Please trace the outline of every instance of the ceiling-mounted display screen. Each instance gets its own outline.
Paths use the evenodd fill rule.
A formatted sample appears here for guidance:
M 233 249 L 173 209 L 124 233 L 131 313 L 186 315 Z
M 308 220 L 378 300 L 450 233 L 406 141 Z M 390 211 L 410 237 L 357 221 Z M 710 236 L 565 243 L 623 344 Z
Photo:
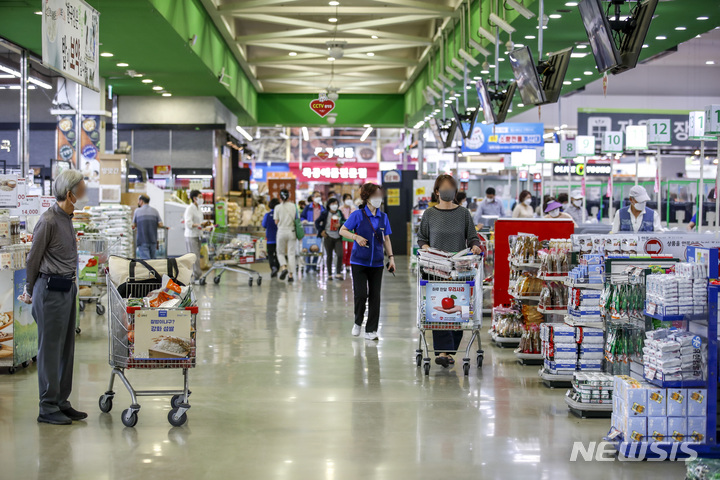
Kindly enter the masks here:
M 523 103 L 527 105 L 539 105 L 545 103 L 545 96 L 530 49 L 528 46 L 514 50 L 509 53 L 509 57 L 511 65 Z
M 572 51 L 572 47 L 554 53 L 550 56 L 546 64 L 543 64 L 544 71 L 542 73 L 542 85 L 545 96 L 545 103 L 557 103 L 563 86 L 563 82 L 569 65 Z
M 623 37 L 620 47 L 620 64 L 611 70 L 614 75 L 636 67 L 653 15 L 659 0 L 645 0 L 638 3 L 632 12 L 629 22 L 631 22 L 632 30 Z
M 615 45 L 610 26 L 602 7 L 601 0 L 583 0 L 577 5 L 585 28 L 598 70 L 601 73 L 610 70 L 620 64 L 620 55 Z

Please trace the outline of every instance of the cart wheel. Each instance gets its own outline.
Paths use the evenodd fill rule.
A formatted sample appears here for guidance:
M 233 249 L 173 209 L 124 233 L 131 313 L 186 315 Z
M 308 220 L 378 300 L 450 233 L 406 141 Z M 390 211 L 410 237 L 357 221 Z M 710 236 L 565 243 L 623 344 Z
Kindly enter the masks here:
M 421 354 L 417 354 L 416 357 L 416 366 L 419 367 L 422 365 L 422 356 Z
M 14 374 L 16 372 L 16 368 L 14 367 L 9 367 L 8 369 L 8 373 L 10 374 Z
M 424 373 L 426 376 L 429 375 L 430 369 L 430 365 L 429 363 L 426 363 L 423 365 L 424 369 Z
M 93 300 L 94 299 L 90 298 L 85 301 L 89 304 L 93 303 Z
M 262 277 L 258 277 L 257 280 L 257 285 L 260 286 L 261 286 L 262 282 Z
M 174 407 L 168 414 L 168 420 L 171 425 L 177 427 L 181 426 L 186 423 L 187 419 L 186 413 L 184 413 L 177 419 L 176 416 L 178 409 Z
M 85 303 L 84 301 L 80 301 L 79 304 L 79 309 L 81 312 L 85 310 Z
M 103 315 L 105 312 L 105 307 L 102 305 L 97 303 L 96 310 L 97 315 Z
M 78 333 L 78 336 L 81 332 L 81 328 L 80 327 L 76 327 L 75 331 L 77 335 Z
M 251 277 L 248 282 L 248 284 L 251 288 L 253 285 L 253 280 Z
M 476 359 L 477 368 L 481 368 L 483 363 L 483 355 L 478 355 Z
M 183 395 L 179 394 L 175 395 L 173 395 L 171 399 L 171 404 L 172 408 L 177 409 L 183 401 Z
M 470 367 L 469 363 L 463 363 L 463 371 L 465 376 L 468 376 L 469 374 Z
M 199 280 L 199 283 L 202 287 L 202 285 L 206 285 L 206 279 L 205 277 L 201 277 Z
M 122 423 L 127 427 L 133 427 L 137 424 L 138 416 L 137 412 L 129 408 L 123 411 L 121 417 Z
M 215 276 L 213 280 L 216 285 L 220 283 L 221 277 L 219 276 Z
M 99 406 L 100 410 L 104 413 L 108 413 L 112 410 L 113 402 L 112 404 L 113 400 L 112 397 L 106 397 L 105 395 L 101 395 L 99 399 Z

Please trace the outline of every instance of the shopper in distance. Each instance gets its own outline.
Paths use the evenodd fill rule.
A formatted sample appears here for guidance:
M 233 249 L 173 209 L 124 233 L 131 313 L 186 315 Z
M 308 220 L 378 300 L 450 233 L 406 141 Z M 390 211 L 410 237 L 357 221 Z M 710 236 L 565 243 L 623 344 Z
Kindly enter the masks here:
M 163 227 L 158 211 L 154 208 L 150 206 L 150 198 L 146 195 L 140 195 L 138 202 L 138 206 L 133 215 L 133 227 L 136 231 L 136 254 L 138 259 L 152 259 L 156 258 L 157 242 L 157 233 L 158 229 Z
M 581 189 L 576 189 L 571 192 L 569 205 L 566 207 L 564 207 L 564 212 L 568 214 L 574 221 L 576 225 L 580 225 L 584 223 L 587 217 L 585 209 L 583 207 L 583 195 Z
M 378 185 L 367 183 L 361 187 L 360 197 L 362 201 L 360 208 L 352 213 L 340 230 L 340 235 L 354 241 L 351 258 L 354 298 L 354 324 L 352 328 L 352 336 L 360 336 L 367 303 L 369 308 L 365 332 L 366 340 L 378 340 L 378 334 L 384 254 L 388 256 L 387 268 L 391 272 L 395 272 L 395 264 L 390 237 L 392 232 L 387 215 L 380 210 L 383 199 L 382 189 Z
M 277 255 L 276 243 L 277 239 L 277 225 L 274 218 L 274 208 L 280 204 L 280 201 L 276 198 L 272 198 L 269 203 L 269 212 L 265 213 L 261 225 L 266 231 L 266 243 L 268 255 L 268 259 L 271 269 L 271 278 L 277 277 L 280 267 Z
M 531 192 L 524 190 L 519 193 L 518 201 L 513 208 L 512 215 L 513 218 L 534 218 L 535 214 L 532 205 L 532 196 Z
M 456 179 L 450 175 L 444 174 L 437 177 L 434 186 L 434 193 L 438 196 L 439 203 L 435 206 L 427 209 L 423 214 L 418 234 L 418 247 L 427 250 L 431 248 L 451 252 L 457 252 L 470 248 L 474 254 L 481 254 L 480 242 L 470 211 L 458 205 L 456 201 L 458 186 Z M 455 363 L 452 357 L 456 353 L 463 336 L 462 330 L 450 331 L 441 331 L 433 330 L 433 345 L 436 355 L 435 363 L 444 367 Z
M 205 224 L 203 214 L 200 209 L 203 204 L 203 198 L 201 192 L 197 190 L 192 190 L 189 195 L 191 202 L 185 210 L 184 215 L 186 248 L 189 253 L 195 254 L 196 258 L 193 268 L 193 273 L 194 281 L 197 282 L 203 274 L 200 266 L 201 248 L 201 244 L 200 240 L 202 229 Z
M 278 260 L 281 266 L 279 278 L 284 281 L 287 276 L 289 284 L 294 282 L 294 274 L 296 270 L 296 255 L 295 257 L 297 236 L 296 227 L 296 218 L 299 218 L 298 213 L 298 209 L 290 198 L 290 192 L 286 189 L 280 190 L 280 204 L 274 208 L 274 220 L 277 226 L 277 250 Z
M 76 234 L 72 224 L 73 212 L 84 208 L 87 203 L 86 188 L 82 172 L 75 170 L 64 170 L 56 179 L 54 185 L 56 203 L 42 215 L 34 229 L 32 246 L 27 261 L 27 282 L 25 292 L 18 298 L 24 302 L 32 305 L 32 314 L 38 326 L 38 345 L 37 362 L 39 393 L 39 411 L 38 422 L 64 426 L 87 418 L 87 414 L 74 409 L 68 400 L 72 390 L 75 337 L 77 284 L 75 278 L 78 261 Z
M 660 232 L 664 231 L 661 225 L 660 215 L 655 211 L 647 207 L 646 204 L 650 199 L 644 187 L 637 185 L 630 189 L 629 195 L 630 201 L 630 205 L 626 207 L 619 209 L 614 216 L 611 233 L 628 232 Z
M 336 271 L 335 278 L 339 279 L 343 279 L 343 241 L 339 233 L 341 226 L 345 223 L 346 219 L 339 207 L 340 207 L 338 199 L 333 196 L 328 199 L 325 211 L 322 212 L 315 222 L 316 228 L 323 240 L 326 257 L 326 266 L 328 278 L 332 278 L 332 273 L 333 253 L 336 261 Z
M 567 213 L 562 211 L 562 205 L 559 201 L 551 200 L 548 204 L 545 209 L 545 214 L 544 218 L 551 219 L 569 219 L 574 221 L 572 217 Z
M 305 223 L 313 225 L 315 222 L 325 210 L 322 204 L 322 196 L 320 192 L 314 190 L 312 197 L 308 200 L 312 200 L 304 209 L 300 215 L 301 220 Z M 317 272 L 317 268 L 318 256 L 307 256 L 307 270 L 308 272 L 312 271 Z M 317 233 L 320 234 L 319 230 Z

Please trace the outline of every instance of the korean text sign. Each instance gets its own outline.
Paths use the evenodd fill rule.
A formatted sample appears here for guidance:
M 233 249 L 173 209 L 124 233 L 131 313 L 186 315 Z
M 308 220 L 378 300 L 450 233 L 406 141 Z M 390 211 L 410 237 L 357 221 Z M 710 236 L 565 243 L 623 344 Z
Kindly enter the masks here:
M 473 129 L 471 137 L 463 140 L 462 151 L 470 153 L 506 153 L 543 146 L 544 125 L 540 123 L 504 123 L 498 125 L 476 124 Z
M 471 289 L 470 284 L 458 283 L 428 283 L 426 289 L 425 318 L 431 322 L 468 322 L 470 315 Z

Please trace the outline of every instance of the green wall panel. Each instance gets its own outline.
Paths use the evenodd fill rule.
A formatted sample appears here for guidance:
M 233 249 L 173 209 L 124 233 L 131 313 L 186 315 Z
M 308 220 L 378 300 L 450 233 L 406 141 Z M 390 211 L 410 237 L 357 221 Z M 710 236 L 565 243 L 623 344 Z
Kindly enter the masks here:
M 401 127 L 404 123 L 404 96 L 399 94 L 341 94 L 332 113 L 337 113 L 337 120 L 334 126 L 361 126 L 365 124 L 371 124 L 378 127 Z M 305 126 L 328 125 L 326 118 L 322 118 L 309 108 L 309 104 L 318 95 L 306 94 L 267 94 L 259 93 L 257 105 L 258 124 L 263 125 Z

